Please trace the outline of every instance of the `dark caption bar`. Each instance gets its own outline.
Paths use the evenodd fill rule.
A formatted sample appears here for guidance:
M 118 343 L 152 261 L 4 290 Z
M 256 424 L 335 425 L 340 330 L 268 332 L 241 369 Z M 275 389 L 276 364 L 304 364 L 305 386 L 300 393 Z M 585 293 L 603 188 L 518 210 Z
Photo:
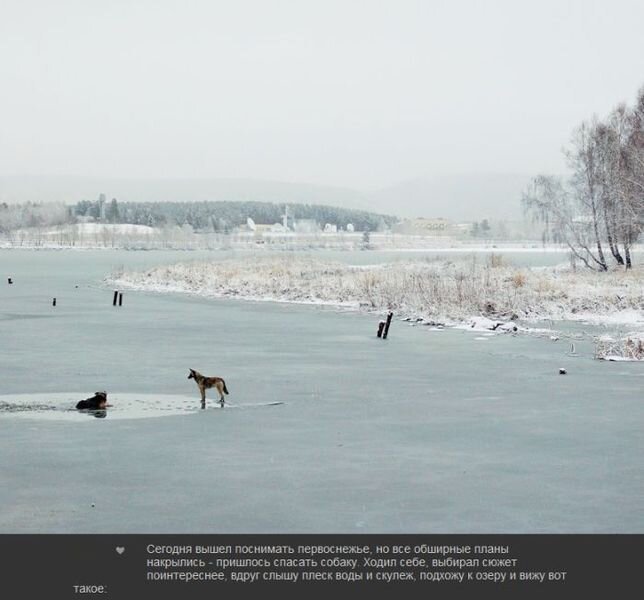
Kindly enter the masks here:
M 251 591 L 274 591 L 292 598 L 305 591 L 345 592 L 349 594 L 372 591 L 380 587 L 414 597 L 440 591 L 440 598 L 461 598 L 472 592 L 491 591 L 497 597 L 529 597 L 547 594 L 547 598 L 569 598 L 575 594 L 598 595 L 625 592 L 638 583 L 639 564 L 644 548 L 644 535 L 125 535 L 0 535 L 0 556 L 3 566 L 0 576 L 1 597 L 98 598 L 125 600 L 138 597 L 171 598 L 210 598 L 214 592 Z

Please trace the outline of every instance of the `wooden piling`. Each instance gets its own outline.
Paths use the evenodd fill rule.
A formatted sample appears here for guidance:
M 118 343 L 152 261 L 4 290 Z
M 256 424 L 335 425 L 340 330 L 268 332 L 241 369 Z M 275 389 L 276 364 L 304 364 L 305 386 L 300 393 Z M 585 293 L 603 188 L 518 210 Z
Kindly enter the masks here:
M 9 285 L 13 284 L 12 278 L 9 277 L 8 279 L 8 283 Z
M 123 298 L 123 293 L 119 293 L 119 306 L 122 306 Z
M 388 334 L 389 329 L 393 315 L 393 312 L 390 311 L 387 316 L 386 324 L 385 325 L 383 335 L 383 339 L 386 339 Z
M 118 291 L 114 291 L 113 300 L 113 306 L 115 306 L 117 305 Z
M 52 302 L 52 306 L 55 307 L 57 302 L 55 297 L 54 297 Z
M 377 333 L 377 337 L 380 338 L 382 337 L 383 329 L 385 325 L 385 321 L 380 320 Z

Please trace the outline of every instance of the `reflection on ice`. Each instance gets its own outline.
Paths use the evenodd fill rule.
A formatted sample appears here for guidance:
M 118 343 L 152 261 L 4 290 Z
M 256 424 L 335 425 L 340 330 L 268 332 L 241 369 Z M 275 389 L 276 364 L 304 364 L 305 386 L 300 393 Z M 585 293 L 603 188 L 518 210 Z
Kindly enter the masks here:
M 96 418 L 105 418 L 107 415 L 107 410 L 105 409 L 81 409 L 77 412 L 92 416 Z

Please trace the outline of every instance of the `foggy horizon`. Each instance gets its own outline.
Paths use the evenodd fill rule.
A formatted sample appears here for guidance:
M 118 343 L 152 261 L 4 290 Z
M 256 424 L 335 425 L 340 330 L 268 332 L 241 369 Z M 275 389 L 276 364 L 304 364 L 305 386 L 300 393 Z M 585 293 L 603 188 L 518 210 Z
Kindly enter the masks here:
M 472 1 L 444 2 L 329 2 L 249 1 L 230 3 L 153 1 L 96 3 L 67 0 L 58 3 L 5 1 L 0 12 L 0 75 L 3 81 L 0 110 L 5 117 L 0 145 L 0 177 L 24 176 L 183 180 L 228 179 L 309 184 L 372 191 L 405 181 L 464 174 L 564 172 L 565 163 L 561 150 L 580 121 L 608 111 L 621 101 L 631 103 L 644 80 L 644 39 L 637 27 L 644 19 L 644 5 L 635 1 L 518 3 L 505 0 L 483 6 Z

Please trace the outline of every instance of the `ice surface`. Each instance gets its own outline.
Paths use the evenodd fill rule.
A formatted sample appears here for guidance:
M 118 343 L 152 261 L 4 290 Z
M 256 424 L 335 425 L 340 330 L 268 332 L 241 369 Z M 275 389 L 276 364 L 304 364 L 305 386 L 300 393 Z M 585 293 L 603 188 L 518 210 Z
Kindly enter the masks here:
M 0 532 L 364 532 L 644 532 L 641 499 L 644 493 L 643 371 L 641 363 L 593 361 L 593 345 L 587 338 L 576 339 L 576 357 L 567 356 L 569 344 L 529 336 L 493 335 L 482 345 L 462 330 L 415 327 L 394 320 L 387 341 L 375 338 L 379 317 L 318 308 L 126 292 L 123 307 L 112 307 L 112 291 L 96 285 L 116 265 L 135 268 L 174 261 L 179 253 L 89 252 L 6 252 L 0 252 L 2 272 L 15 279 L 11 287 L 0 279 L 0 396 L 7 403 L 26 393 L 34 403 L 62 408 L 105 388 L 116 407 L 102 420 L 70 411 L 70 419 L 17 417 L 0 411 Z M 207 410 L 200 411 L 197 386 L 187 378 L 189 368 L 224 377 L 231 395 L 225 399 L 238 407 L 284 401 L 276 408 L 220 411 L 210 390 Z M 134 399 L 171 398 L 165 418 L 116 418 Z

